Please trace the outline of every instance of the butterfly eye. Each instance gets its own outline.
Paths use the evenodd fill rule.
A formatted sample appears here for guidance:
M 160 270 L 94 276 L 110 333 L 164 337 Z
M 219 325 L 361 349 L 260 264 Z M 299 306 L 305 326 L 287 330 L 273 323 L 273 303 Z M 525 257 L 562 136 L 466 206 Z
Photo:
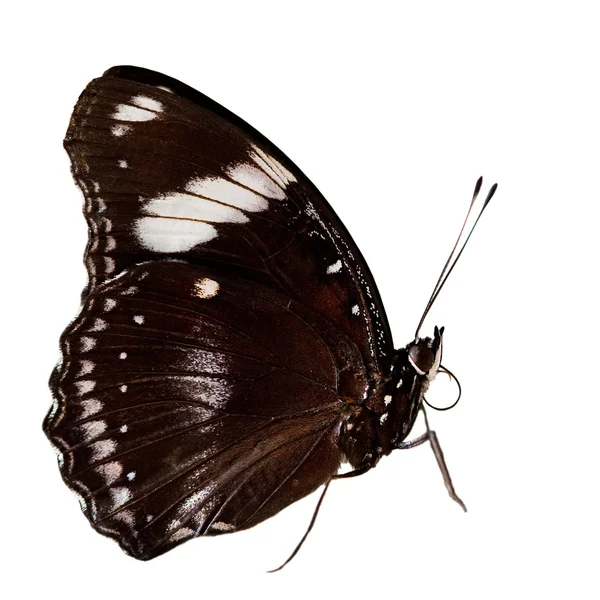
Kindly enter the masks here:
M 435 362 L 435 357 L 431 349 L 426 344 L 426 340 L 419 340 L 409 348 L 409 360 L 420 375 L 425 375 L 431 370 Z

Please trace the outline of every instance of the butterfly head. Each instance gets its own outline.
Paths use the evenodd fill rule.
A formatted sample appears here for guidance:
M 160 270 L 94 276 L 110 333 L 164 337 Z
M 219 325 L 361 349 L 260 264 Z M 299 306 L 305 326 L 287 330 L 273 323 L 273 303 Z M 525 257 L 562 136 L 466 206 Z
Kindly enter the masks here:
M 439 328 L 436 326 L 434 330 L 434 334 L 432 338 L 428 337 L 418 338 L 408 346 L 408 360 L 417 373 L 422 376 L 427 376 L 428 380 L 432 381 L 435 377 L 440 367 L 442 355 L 444 327 Z

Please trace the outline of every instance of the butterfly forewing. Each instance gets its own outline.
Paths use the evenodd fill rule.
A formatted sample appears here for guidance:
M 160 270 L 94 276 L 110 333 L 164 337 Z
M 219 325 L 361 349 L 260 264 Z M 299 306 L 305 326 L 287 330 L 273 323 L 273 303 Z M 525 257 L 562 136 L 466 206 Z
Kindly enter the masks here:
M 123 268 L 142 261 L 172 256 L 204 264 L 212 263 L 279 288 L 319 312 L 354 339 L 366 361 L 385 373 L 391 364 L 392 342 L 382 304 L 365 262 L 337 217 L 310 181 L 284 155 L 247 124 L 201 94 L 176 81 L 150 71 L 116 68 L 90 84 L 78 101 L 65 142 L 73 165 L 73 172 L 86 198 L 85 210 L 91 233 L 86 259 L 91 288 L 119 273 Z

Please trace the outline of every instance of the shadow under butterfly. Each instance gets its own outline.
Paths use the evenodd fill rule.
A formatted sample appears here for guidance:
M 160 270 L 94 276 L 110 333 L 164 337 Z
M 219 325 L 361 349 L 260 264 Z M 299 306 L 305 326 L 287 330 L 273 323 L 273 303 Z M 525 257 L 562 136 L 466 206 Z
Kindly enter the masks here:
M 443 328 L 435 328 L 433 337 L 418 337 L 421 325 L 497 186 L 491 188 L 471 228 L 465 229 L 481 185 L 480 178 L 462 231 L 437 283 L 411 343 L 395 351 L 384 309 L 368 266 L 342 223 L 309 179 L 273 144 L 237 116 L 183 83 L 153 71 L 128 66 L 113 68 L 87 86 L 75 106 L 65 141 L 75 179 L 84 194 L 89 237 L 85 258 L 89 279 L 80 313 L 60 338 L 62 357 L 49 382 L 55 399 L 43 426 L 56 451 L 63 480 L 78 495 L 83 511 L 96 531 L 115 539 L 127 553 L 141 560 L 151 559 L 194 537 L 234 532 L 254 526 L 324 485 L 308 530 L 287 562 L 295 555 L 310 530 L 331 481 L 365 473 L 392 451 L 430 442 L 450 496 L 464 508 L 453 487 L 435 432 L 429 429 L 417 439 L 407 440 L 431 382 L 438 372 L 452 374 L 441 365 Z M 337 473 L 345 461 L 354 470 Z

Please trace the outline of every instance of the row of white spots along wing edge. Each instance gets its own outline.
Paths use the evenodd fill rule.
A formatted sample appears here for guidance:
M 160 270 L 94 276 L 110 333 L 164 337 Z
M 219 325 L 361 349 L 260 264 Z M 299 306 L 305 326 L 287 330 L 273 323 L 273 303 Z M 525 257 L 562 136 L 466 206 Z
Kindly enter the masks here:
M 123 475 L 124 468 L 122 462 L 114 460 L 97 465 L 94 470 L 105 480 L 105 485 L 110 487 L 108 491 L 111 499 L 111 510 L 116 510 L 123 506 L 132 498 L 133 494 L 126 484 L 132 482 L 136 477 L 136 471 L 132 470 Z M 84 443 L 88 445 L 91 452 L 91 461 L 104 461 L 117 451 L 118 443 L 115 439 L 96 439 L 107 431 L 108 424 L 102 420 L 93 420 L 82 424 L 79 428 L 79 432 Z M 81 403 L 83 410 L 82 418 L 94 414 L 102 409 L 103 405 L 100 401 L 90 399 Z M 95 502 L 86 494 L 88 501 L 84 500 L 80 493 L 74 491 L 83 511 L 87 511 L 89 501 L 93 516 L 96 511 Z M 120 434 L 124 434 L 129 430 L 125 424 L 119 429 Z M 78 481 L 78 487 L 85 488 L 82 483 Z
M 116 452 L 118 443 L 116 439 L 97 439 L 108 431 L 108 423 L 101 419 L 86 421 L 77 427 L 81 439 L 90 449 L 92 462 L 105 460 Z M 199 397 L 208 404 L 222 408 L 228 397 L 228 385 L 215 386 L 214 380 L 197 377 L 201 389 L 208 382 L 212 383 L 209 390 L 199 390 Z M 135 470 L 129 472 L 122 478 L 123 465 L 116 460 L 96 467 L 99 475 L 103 476 L 107 486 L 125 478 L 131 483 L 137 475 Z M 227 365 L 223 363 L 224 356 L 210 356 L 201 353 L 196 356 L 187 358 L 186 363 L 192 362 L 197 370 L 219 373 L 227 370 Z M 219 283 L 209 278 L 202 278 L 197 281 L 192 293 L 202 299 L 209 299 L 218 294 Z M 80 399 L 81 420 L 94 416 L 104 408 L 104 403 L 94 398 Z M 83 396 L 93 392 L 97 383 L 90 379 L 76 381 L 77 396 Z M 121 500 L 129 499 L 129 490 L 120 483 L 121 487 L 114 489 L 113 510 L 121 506 Z M 92 362 L 86 359 L 80 361 L 79 376 L 83 371 L 87 372 Z M 134 315 L 133 320 L 140 325 L 144 323 L 143 315 Z M 93 339 L 87 338 L 83 345 L 85 350 L 96 345 L 88 343 Z M 119 429 L 120 434 L 128 433 L 128 425 L 122 425 Z M 125 361 L 128 357 L 127 352 L 121 351 L 118 358 Z M 127 385 L 119 385 L 119 391 L 124 394 L 127 390 Z M 56 449 L 60 464 L 64 462 L 61 451 Z M 85 502 L 80 503 L 85 507 Z M 92 503 L 93 513 L 95 508 Z M 191 366 L 187 363 L 186 368 Z
M 127 485 L 136 479 L 136 470 L 131 470 L 126 473 L 122 462 L 117 460 L 108 461 L 95 466 L 95 472 L 103 478 L 111 501 L 110 509 L 114 518 L 133 526 L 135 518 L 132 511 L 122 509 L 133 497 L 132 491 Z M 105 461 L 118 451 L 118 439 L 97 439 L 108 431 L 108 423 L 101 419 L 86 421 L 77 427 L 82 441 L 89 449 L 91 463 Z M 90 511 L 91 519 L 96 520 L 96 507 L 95 502 L 82 482 L 77 482 L 78 491 L 72 490 L 84 512 Z M 81 401 L 82 418 L 89 417 L 101 411 L 104 403 L 92 398 Z M 183 516 L 193 508 L 192 504 L 199 500 L 198 493 L 184 501 L 180 507 Z M 94 391 L 95 381 L 85 380 L 78 387 L 78 394 L 84 394 Z M 217 396 L 208 403 L 221 405 L 227 394 L 226 389 L 220 391 L 212 389 L 211 394 Z M 192 534 L 183 526 L 172 534 L 170 540 L 175 541 Z M 202 285 L 208 288 L 208 296 L 210 297 L 218 284 L 213 280 L 200 280 Z M 232 531 L 234 527 L 225 523 L 217 523 L 213 528 L 220 531 Z M 203 522 L 206 516 L 203 509 L 193 516 L 193 520 Z M 64 462 L 62 451 L 55 447 L 61 469 Z M 176 529 L 179 524 L 177 519 L 170 523 L 166 530 Z M 119 435 L 127 434 L 129 428 L 126 424 L 119 428 Z M 205 511 L 211 506 L 204 506 Z M 63 442 L 62 447 L 68 448 Z M 146 520 L 152 520 L 149 515 Z M 211 367 L 203 364 L 204 368 Z M 205 396 L 204 401 L 209 401 Z

